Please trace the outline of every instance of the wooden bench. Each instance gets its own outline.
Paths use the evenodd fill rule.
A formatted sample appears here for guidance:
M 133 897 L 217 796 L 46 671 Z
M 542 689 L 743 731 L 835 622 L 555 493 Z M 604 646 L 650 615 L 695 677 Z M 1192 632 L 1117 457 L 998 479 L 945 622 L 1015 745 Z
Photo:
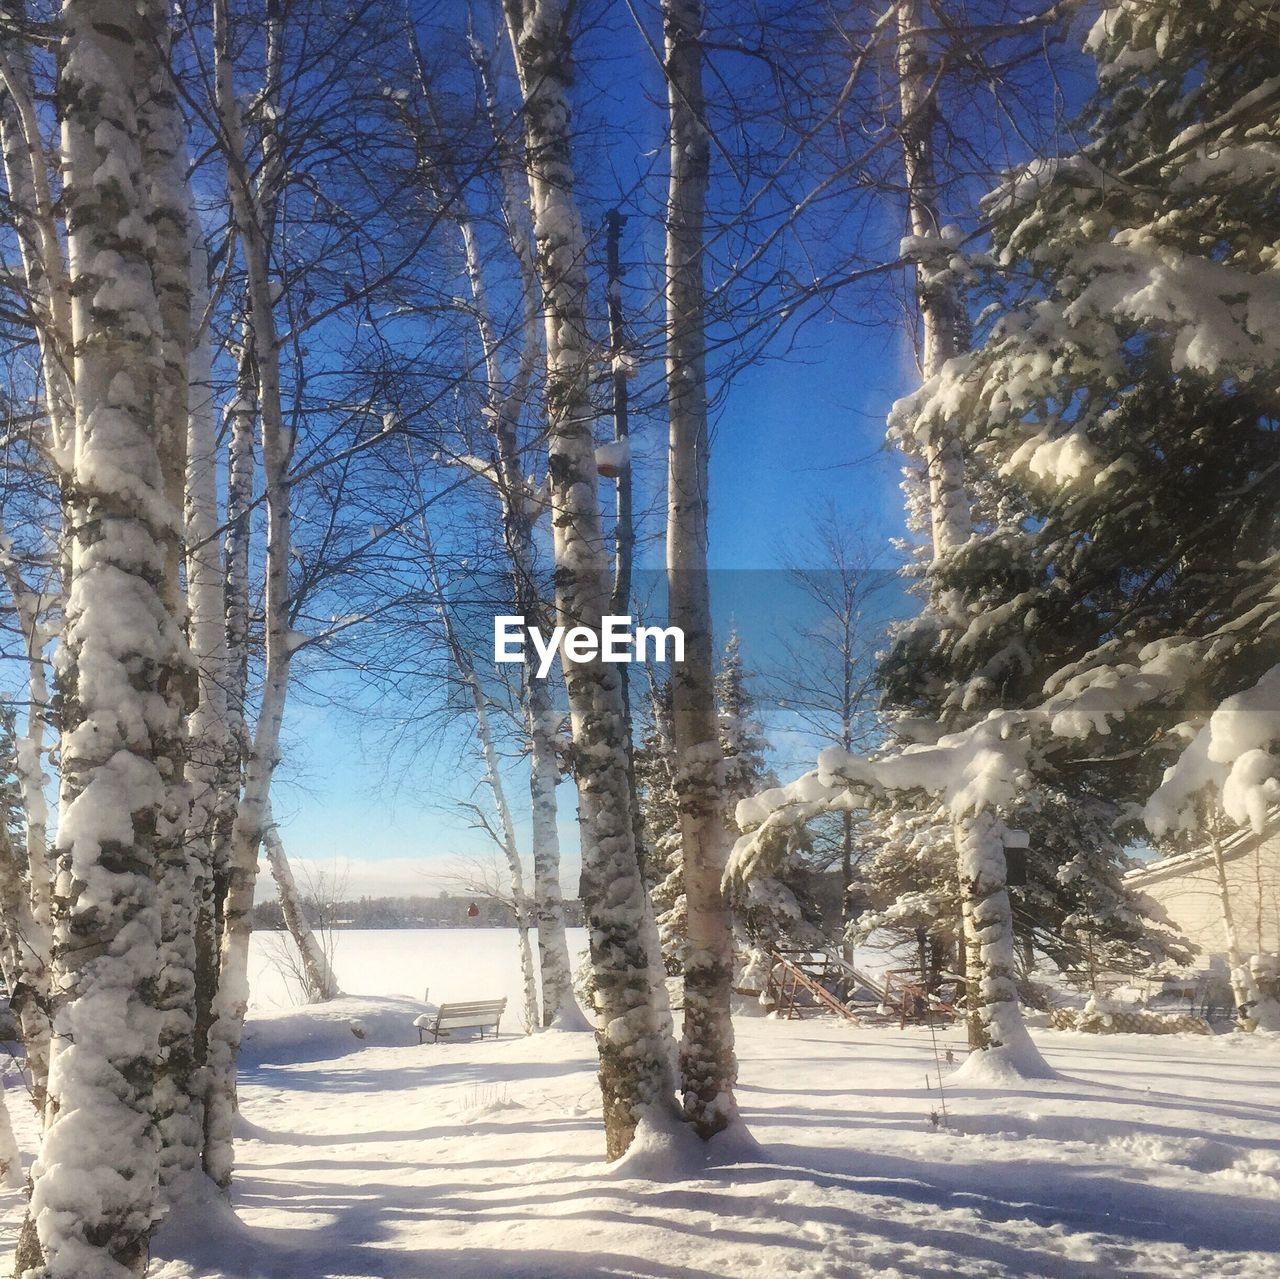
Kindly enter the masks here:
M 422 1014 L 413 1021 L 418 1031 L 420 1044 L 425 1042 L 425 1034 L 430 1033 L 434 1042 L 458 1029 L 478 1028 L 482 1039 L 486 1028 L 492 1027 L 494 1036 L 497 1037 L 500 1020 L 505 1010 L 507 999 L 496 1000 L 442 1003 L 435 1014 Z

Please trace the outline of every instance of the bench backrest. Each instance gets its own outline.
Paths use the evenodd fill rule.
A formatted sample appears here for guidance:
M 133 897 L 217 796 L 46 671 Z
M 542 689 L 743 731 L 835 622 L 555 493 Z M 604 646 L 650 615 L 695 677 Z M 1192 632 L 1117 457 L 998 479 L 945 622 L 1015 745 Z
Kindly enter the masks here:
M 492 1023 L 502 1016 L 507 1000 L 504 998 L 499 1000 L 446 1003 L 441 1005 L 437 1017 L 437 1026 L 452 1025 L 459 1026 L 486 1025 Z

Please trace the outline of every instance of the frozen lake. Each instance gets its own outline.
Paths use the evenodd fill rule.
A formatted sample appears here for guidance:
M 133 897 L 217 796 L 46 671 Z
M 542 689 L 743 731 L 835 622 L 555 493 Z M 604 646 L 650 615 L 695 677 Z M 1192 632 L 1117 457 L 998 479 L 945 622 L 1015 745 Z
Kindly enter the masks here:
M 343 991 L 349 995 L 402 996 L 439 1002 L 452 1000 L 508 998 L 510 1009 L 520 1008 L 521 981 L 516 929 L 438 929 L 340 930 L 334 933 L 334 968 Z M 296 986 L 287 976 L 281 957 L 294 946 L 286 933 L 254 932 L 250 958 L 250 1008 L 265 1010 L 291 1006 L 301 1002 Z M 587 945 L 585 929 L 568 929 L 569 952 L 575 967 Z

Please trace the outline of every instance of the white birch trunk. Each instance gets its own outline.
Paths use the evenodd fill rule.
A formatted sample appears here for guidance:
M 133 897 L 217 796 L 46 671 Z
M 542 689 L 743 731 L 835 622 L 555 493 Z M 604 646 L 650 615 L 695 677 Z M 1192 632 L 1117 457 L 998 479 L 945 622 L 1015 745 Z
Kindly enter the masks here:
M 268 805 L 263 835 L 264 844 L 286 924 L 299 950 L 309 1003 L 316 1003 L 338 998 L 342 993 L 327 955 L 315 936 L 309 923 L 273 816 Z
M 568 91 L 573 72 L 566 6 L 557 0 L 505 0 L 504 8 L 523 95 L 526 146 L 537 262 L 543 299 L 547 362 L 548 462 L 558 622 L 598 629 L 609 600 L 608 565 L 597 490 L 590 383 L 593 348 L 587 329 L 586 244 L 574 194 Z M 673 1107 L 672 1049 L 662 973 L 650 959 L 657 951 L 654 924 L 637 858 L 626 764 L 628 732 L 617 668 L 598 659 L 578 662 L 562 655 L 571 716 L 582 835 L 583 884 L 600 1021 L 597 1033 L 608 1158 L 622 1156 L 647 1110 L 668 1114 Z
M 571 960 L 567 941 L 560 874 L 560 853 L 556 791 L 561 776 L 557 745 L 560 716 L 543 681 L 537 680 L 526 666 L 525 679 L 526 712 L 531 750 L 530 763 L 531 834 L 534 874 L 534 912 L 537 926 L 544 1026 L 565 1031 L 583 1031 L 591 1029 L 573 994 Z
M 187 722 L 188 748 L 187 777 L 191 798 L 187 840 L 190 856 L 202 870 L 195 928 L 195 973 L 193 1051 L 196 1067 L 205 1065 L 213 997 L 216 990 L 220 911 L 216 849 L 222 779 L 231 765 L 238 788 L 238 766 L 229 724 L 227 684 L 229 676 L 225 623 L 226 597 L 223 567 L 217 538 L 220 521 L 218 492 L 216 410 L 213 396 L 211 350 L 205 321 L 209 306 L 206 253 L 193 210 L 189 216 L 191 243 L 192 335 L 189 362 L 188 435 L 185 519 L 189 640 L 197 670 L 197 702 Z
M 1237 1019 L 1242 1025 L 1248 1018 L 1244 1007 L 1251 998 L 1247 976 L 1247 965 L 1240 942 L 1218 830 L 1218 813 L 1211 809 L 1208 820 L 1209 843 L 1212 856 L 1226 946 L 1232 994 L 1235 1002 Z
M 967 347 L 968 329 L 964 303 L 947 268 L 951 252 L 943 247 L 936 160 L 936 67 L 930 59 L 927 29 L 929 18 L 924 0 L 900 0 L 897 11 L 900 123 L 911 234 L 919 240 L 938 242 L 939 254 L 921 253 L 916 264 L 916 301 L 921 320 L 921 373 L 926 380 L 935 376 L 946 362 Z M 935 565 L 968 540 L 972 530 L 970 503 L 966 487 L 964 455 L 958 439 L 951 437 L 919 441 L 926 467 L 933 560 Z M 984 971 L 984 956 L 1013 947 L 1012 918 L 1008 916 L 1008 938 L 992 939 L 995 949 L 979 940 L 985 930 L 1003 928 L 1003 913 L 993 910 L 986 914 L 987 924 L 980 924 L 971 901 L 964 948 L 967 990 L 979 993 L 969 1016 L 970 1048 L 977 1053 L 987 1052 L 991 1040 L 982 1011 L 987 1005 L 981 991 L 1002 980 Z M 971 879 L 973 848 L 957 826 L 957 864 L 962 886 Z M 1021 1018 L 1016 996 L 1001 1015 L 1005 1022 Z M 1002 848 L 998 861 L 1001 875 L 1005 864 Z
M 33 1171 L 30 1215 L 19 1244 L 17 1270 L 37 1269 L 48 1279 L 118 1279 L 145 1274 L 158 1191 L 158 1140 L 152 1105 L 161 1018 L 153 1000 L 159 973 L 158 853 L 182 724 L 177 696 L 185 648 L 165 580 L 178 535 L 156 384 L 161 316 L 143 243 L 148 196 L 139 183 L 144 153 L 136 96 L 152 83 L 164 31 L 164 10 L 121 0 L 67 0 L 63 13 L 61 98 L 73 305 L 76 507 L 81 518 L 71 533 L 71 576 L 59 669 L 64 703 L 52 977 L 57 996 L 45 1134 Z
M 976 962 L 966 967 L 971 1003 L 969 1014 L 979 1040 L 961 1072 L 969 1082 L 1002 1082 L 1052 1076 L 1026 1028 L 1018 1004 L 1012 912 L 1006 884 L 1006 863 L 1001 823 L 993 814 L 983 811 L 962 820 L 957 827 L 960 856 L 960 888 L 968 908 L 966 942 Z
M 937 70 L 929 56 L 923 0 L 900 0 L 898 7 L 898 67 L 902 142 L 910 228 L 914 237 L 938 240 L 942 229 L 937 185 L 935 151 L 936 100 L 934 92 Z M 939 270 L 938 262 L 947 263 L 949 253 L 931 261 L 921 257 L 916 266 L 916 297 L 922 328 L 921 371 L 926 381 L 936 375 L 947 360 L 961 353 L 967 344 L 967 323 L 963 302 L 950 276 Z M 970 507 L 965 484 L 963 453 L 957 440 L 949 439 L 921 441 L 928 479 L 930 520 L 935 560 L 967 541 L 971 531 Z
M 49 961 L 52 949 L 52 889 L 44 767 L 44 718 L 50 703 L 44 654 L 46 630 L 41 599 L 28 588 L 6 538 L 0 535 L 0 573 L 8 585 L 23 639 L 27 670 L 28 707 L 24 734 L 15 741 L 18 783 L 23 807 L 25 842 L 25 879 L 16 854 L 9 859 L 8 876 L 12 881 L 4 913 L 12 934 L 11 970 L 6 975 L 11 996 L 15 996 L 32 1085 L 32 1101 L 43 1118 L 47 1090 L 50 1049 L 50 988 Z
M 230 842 L 218 986 L 209 1034 L 209 1091 L 206 1109 L 205 1169 L 220 1186 L 229 1186 L 234 1156 L 232 1125 L 237 1106 L 236 1069 L 248 999 L 248 954 L 259 853 L 267 815 L 271 782 L 278 758 L 292 652 L 289 582 L 290 544 L 290 496 L 287 472 L 293 445 L 282 412 L 278 339 L 275 327 L 266 235 L 260 204 L 249 181 L 243 129 L 231 62 L 226 0 L 214 0 L 217 110 L 224 144 L 232 208 L 247 277 L 248 317 L 257 372 L 267 516 L 265 611 L 265 673 L 260 707 Z
M 42 1117 L 47 1093 L 50 1029 L 48 1015 L 47 949 L 49 938 L 35 923 L 25 870 L 27 860 L 22 850 L 15 847 L 7 829 L 0 825 L 0 967 L 9 995 L 11 1008 L 18 1016 L 31 1082 L 31 1099 L 38 1114 Z M 37 949 L 33 938 L 41 938 L 42 949 Z M 41 988 L 34 984 L 33 978 L 44 980 Z
M 14 219 L 28 292 L 35 315 L 50 432 L 50 453 L 58 480 L 64 485 L 73 461 L 75 422 L 71 377 L 71 301 L 65 260 L 59 235 L 56 208 L 49 181 L 50 163 L 43 147 L 26 52 L 13 36 L 0 34 L 0 77 L 5 91 L 0 99 L 0 143 L 8 192 L 8 205 Z
M 494 743 L 485 696 L 469 654 L 454 628 L 451 608 L 446 596 L 428 531 L 424 519 L 421 526 L 425 552 L 436 600 L 436 607 L 444 628 L 446 643 L 459 678 L 469 690 L 485 772 L 499 824 L 497 839 L 507 863 L 517 931 L 517 941 L 522 973 L 523 1017 L 526 1033 L 532 1033 L 541 1028 L 538 1005 L 537 986 L 529 934 L 529 905 L 523 882 L 523 867 L 519 853 L 514 822 L 503 784 L 499 757 Z
M 518 365 L 508 387 L 503 372 L 500 344 L 494 330 L 474 220 L 464 189 L 436 189 L 441 202 L 455 209 L 489 390 L 485 416 L 492 426 L 497 462 L 494 484 L 500 503 L 517 611 L 531 625 L 543 626 L 547 607 L 539 594 L 534 526 L 543 508 L 523 470 L 528 463 L 518 437 L 519 421 L 540 356 L 536 270 L 517 191 L 518 166 L 502 122 L 484 52 L 473 42 L 471 56 L 482 85 L 501 181 L 503 218 L 521 281 L 521 336 Z M 559 718 L 545 682 L 535 678 L 536 662 L 531 656 L 524 666 L 521 695 L 530 744 L 530 799 L 534 872 L 532 912 L 537 928 L 542 994 L 542 1026 L 575 1031 L 590 1029 L 574 998 L 561 888 L 556 789 L 561 776 L 558 755 Z M 430 80 L 415 40 L 412 49 L 427 108 L 436 121 Z
M 62 496 L 65 525 L 71 526 L 68 478 L 74 443 L 74 413 L 70 378 L 71 320 L 67 272 L 49 180 L 50 164 L 44 149 L 32 95 L 27 52 L 15 38 L 0 35 L 0 142 L 10 210 L 18 237 L 23 270 L 36 327 L 49 428 L 48 444 L 54 479 Z M 50 604 L 29 590 L 4 540 L 0 557 L 22 632 L 27 666 L 28 708 L 24 734 L 17 740 L 18 780 L 24 809 L 30 912 L 24 922 L 25 940 L 19 955 L 25 998 L 20 1016 L 37 1111 L 43 1112 L 49 1053 L 49 996 L 48 959 L 51 948 L 51 863 L 47 834 L 48 820 L 43 767 L 45 718 L 50 704 L 44 652 L 49 633 L 43 618 Z
M 161 1012 L 160 1057 L 153 1103 L 159 1128 L 161 1180 L 168 1189 L 199 1169 L 203 1127 L 202 1102 L 197 1092 L 195 1044 L 198 907 L 208 869 L 187 841 L 191 801 L 185 777 L 187 742 L 181 739 L 167 765 L 168 794 L 157 833 L 161 922 L 161 967 L 156 999 Z M 160 362 L 155 407 L 168 505 L 175 513 L 184 510 L 189 422 L 188 356 L 192 343 L 190 195 L 186 183 L 185 126 L 169 66 L 167 33 L 162 32 L 162 59 L 141 102 L 142 159 L 149 194 L 150 266 L 160 317 Z M 183 544 L 174 538 L 166 546 L 165 585 L 170 613 L 182 617 L 186 607 L 179 581 Z M 187 678 L 181 688 L 190 709 L 195 703 L 195 681 Z
M 13 1132 L 4 1089 L 0 1085 L 0 1184 L 11 1190 L 21 1190 L 25 1184 L 20 1152 Z
M 707 557 L 708 449 L 705 353 L 704 219 L 709 163 L 699 35 L 703 24 L 701 0 L 663 0 L 671 159 L 666 244 L 667 380 L 669 419 L 667 530 L 668 621 L 684 632 L 684 661 L 672 667 L 672 727 L 688 928 L 684 973 L 684 1023 L 680 1065 L 685 1116 L 705 1140 L 738 1119 L 734 1088 L 737 1070 L 730 1007 L 734 963 L 731 921 L 721 884 L 727 855 L 723 766 L 714 685 L 714 660 Z

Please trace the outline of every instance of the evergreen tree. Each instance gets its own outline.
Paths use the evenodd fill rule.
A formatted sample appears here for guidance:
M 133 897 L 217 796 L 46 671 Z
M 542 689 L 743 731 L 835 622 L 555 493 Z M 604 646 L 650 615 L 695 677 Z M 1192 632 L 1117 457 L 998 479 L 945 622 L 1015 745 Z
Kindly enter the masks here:
M 803 859 L 809 844 L 807 833 L 799 829 L 776 842 L 769 856 L 756 862 L 753 873 L 735 880 L 730 895 L 738 937 L 749 951 L 766 951 L 771 947 L 789 943 L 812 944 L 821 940 L 813 897 L 807 886 L 808 870 Z M 725 771 L 726 824 L 732 840 L 739 833 L 734 814 L 739 802 L 779 784 L 766 762 L 768 746 L 741 655 L 739 635 L 731 631 L 716 677 L 716 694 Z
M 656 919 L 665 968 L 669 975 L 679 975 L 683 970 L 687 933 L 687 916 L 684 889 L 684 869 L 677 794 L 675 788 L 675 758 L 671 734 L 671 692 L 669 682 L 651 682 L 648 699 L 641 711 L 642 724 L 641 739 L 635 754 L 635 776 L 648 856 L 645 871 Z
M 1023 913 L 1039 909 L 1031 929 L 1042 939 L 1088 917 L 1090 937 L 1054 945 L 1062 962 L 1073 962 L 1110 921 L 1110 963 L 1186 955 L 1161 928 L 1132 929 L 1142 909 L 1123 889 L 1121 845 L 1141 833 L 1134 816 L 1155 791 L 1147 816 L 1156 832 L 1192 819 L 1208 785 L 1237 820 L 1258 819 L 1277 770 L 1257 757 L 1280 736 L 1275 714 L 1252 717 L 1244 737 L 1213 709 L 1257 686 L 1271 668 L 1262 603 L 1272 589 L 1280 474 L 1275 467 L 1276 301 L 1267 275 L 1277 239 L 1276 46 L 1256 36 L 1268 19 L 1256 5 L 1108 4 L 1089 37 L 1100 80 L 1081 125 L 1089 141 L 1074 157 L 1032 165 L 1007 182 L 990 202 L 994 247 L 987 284 L 994 314 L 973 353 L 956 358 L 895 412 L 896 429 L 916 438 L 959 438 L 966 446 L 988 510 L 975 535 L 934 569 L 933 594 L 943 605 L 900 636 L 883 674 L 890 698 L 903 715 L 964 729 L 996 709 L 1022 709 L 1035 742 L 1023 800 L 1009 819 L 1032 835 Z M 1183 757 L 1187 740 L 1210 731 L 1216 718 L 1217 738 Z M 1161 788 L 1162 769 L 1184 758 Z

